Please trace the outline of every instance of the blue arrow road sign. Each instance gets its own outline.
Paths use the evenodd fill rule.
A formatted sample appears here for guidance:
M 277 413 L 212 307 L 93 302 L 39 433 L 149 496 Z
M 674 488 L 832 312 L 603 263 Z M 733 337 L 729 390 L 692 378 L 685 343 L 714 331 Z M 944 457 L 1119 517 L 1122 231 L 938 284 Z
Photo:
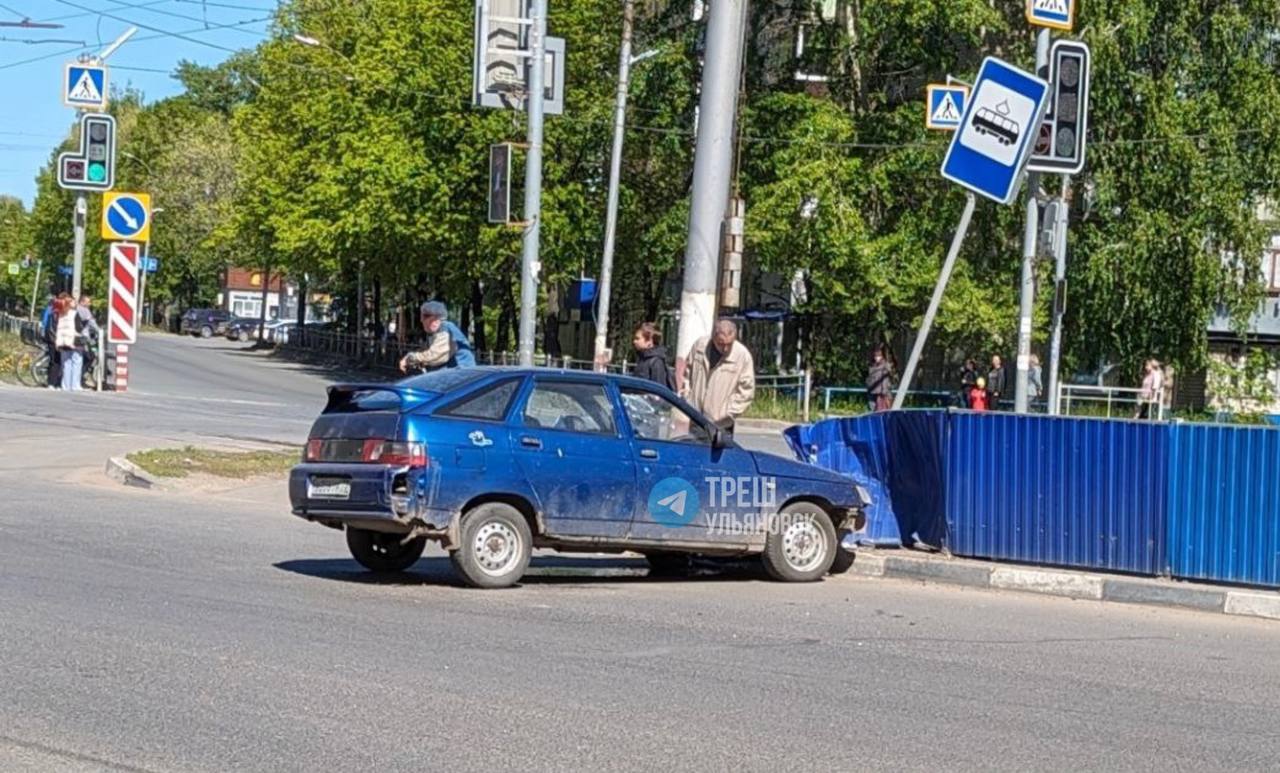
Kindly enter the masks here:
M 107 76 L 105 66 L 69 64 L 65 67 L 66 76 L 64 86 L 63 99 L 65 104 L 72 107 L 102 109 L 106 103 Z
M 107 221 L 111 229 L 122 238 L 126 239 L 131 238 L 144 230 L 147 222 L 147 211 L 145 206 L 137 199 L 127 195 L 119 195 L 111 201 L 106 214 Z
M 1023 173 L 1046 108 L 1049 89 L 1047 82 L 994 57 L 989 57 L 984 60 L 960 126 L 953 137 L 941 169 L 943 177 L 988 198 L 1003 204 L 1011 203 L 1017 193 Z

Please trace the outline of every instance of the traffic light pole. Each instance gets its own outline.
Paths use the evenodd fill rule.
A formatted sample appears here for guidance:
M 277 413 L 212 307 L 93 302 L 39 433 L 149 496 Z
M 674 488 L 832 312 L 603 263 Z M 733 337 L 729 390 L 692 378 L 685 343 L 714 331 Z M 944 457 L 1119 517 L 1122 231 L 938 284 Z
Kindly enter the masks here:
M 72 297 L 78 300 L 81 294 L 84 252 L 86 236 L 87 206 L 87 198 L 84 192 L 77 192 L 73 218 L 74 230 L 73 263 Z
M 1040 177 L 1038 173 L 1027 173 L 1026 186 L 1026 215 L 1022 258 L 1020 304 L 1015 391 L 1015 413 L 1026 413 L 1028 409 L 1029 380 L 1035 288 L 1035 260 L 1039 235 L 1039 209 L 1038 196 Z M 1036 48 L 1036 73 L 1042 72 L 1049 66 L 1050 34 L 1049 29 L 1041 29 L 1037 35 Z M 995 410 L 999 406 L 990 406 Z
M 519 364 L 523 367 L 532 367 L 535 343 L 538 286 L 542 180 L 543 137 L 545 94 L 544 89 L 547 0 L 533 0 L 531 34 L 532 49 L 528 69 L 528 92 L 525 97 L 528 116 L 528 144 L 525 189 L 524 217 L 528 224 L 524 230 L 521 270 L 521 301 L 518 348 Z

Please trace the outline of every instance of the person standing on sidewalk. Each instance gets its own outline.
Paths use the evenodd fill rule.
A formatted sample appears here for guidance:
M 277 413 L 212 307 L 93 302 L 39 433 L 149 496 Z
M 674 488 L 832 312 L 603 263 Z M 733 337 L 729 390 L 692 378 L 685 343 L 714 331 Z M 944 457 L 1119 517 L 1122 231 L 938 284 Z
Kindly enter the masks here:
M 687 381 L 684 396 L 696 408 L 721 427 L 732 431 L 735 420 L 747 411 L 754 399 L 755 383 L 753 357 L 746 347 L 737 340 L 737 327 L 731 320 L 721 319 L 714 324 L 713 335 L 697 340 L 689 353 Z
M 892 407 L 892 394 L 894 386 L 894 368 L 886 346 L 882 344 L 876 347 L 866 380 L 869 411 L 876 412 L 888 410 Z
M 426 336 L 421 350 L 407 354 L 398 363 L 402 373 L 413 371 L 430 372 L 441 368 L 474 367 L 476 363 L 471 344 L 459 328 L 447 319 L 447 309 L 443 303 L 436 301 L 429 301 L 422 304 L 420 311 L 421 324 Z
M 91 307 L 91 297 L 85 294 L 80 297 L 77 309 L 77 332 L 82 348 L 82 371 L 92 371 L 96 364 L 97 356 L 97 343 L 100 336 L 100 329 L 93 315 Z M 77 388 L 81 386 L 81 381 L 77 381 Z
M 80 388 L 83 361 L 82 344 L 78 339 L 77 329 L 78 323 L 78 312 L 76 304 L 69 294 L 63 294 L 58 300 L 55 311 L 56 318 L 55 327 L 55 345 L 59 354 L 61 367 L 60 388 L 65 391 L 74 391 Z
M 59 309 L 59 296 L 51 296 L 47 306 L 41 317 L 41 334 L 46 350 L 49 361 L 46 386 L 50 389 L 58 389 L 61 385 L 61 356 L 56 343 L 57 324 Z
M 987 409 L 996 411 L 1000 410 L 1000 401 L 1006 391 L 1006 374 L 1002 359 L 999 355 L 994 355 L 991 359 L 991 368 L 986 379 L 987 401 Z
M 668 363 L 667 349 L 661 343 L 661 332 L 653 322 L 644 322 L 636 328 L 633 338 L 633 344 L 637 357 L 635 368 L 632 375 L 664 386 L 668 389 L 674 390 L 674 378 Z

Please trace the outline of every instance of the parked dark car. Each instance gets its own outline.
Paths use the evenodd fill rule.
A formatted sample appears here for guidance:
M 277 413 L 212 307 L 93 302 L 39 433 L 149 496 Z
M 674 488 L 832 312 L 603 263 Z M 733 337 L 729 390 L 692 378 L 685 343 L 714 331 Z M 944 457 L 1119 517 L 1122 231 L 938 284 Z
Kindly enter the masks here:
M 190 309 L 181 317 L 180 334 L 209 338 L 215 335 L 224 335 L 228 324 L 233 320 L 233 315 L 228 312 L 216 309 Z
M 225 334 L 228 339 L 242 342 L 246 342 L 257 337 L 260 320 L 256 318 L 242 318 L 235 318 L 227 324 Z M 280 320 L 275 319 L 266 321 L 263 332 L 267 341 L 273 340 L 273 332 L 286 323 Z
M 863 530 L 870 495 L 850 478 L 798 461 L 742 448 L 727 433 L 664 387 L 630 377 L 572 371 L 482 367 L 439 371 L 390 384 L 354 384 L 330 386 L 328 404 L 311 429 L 303 462 L 292 470 L 289 487 L 294 515 L 344 531 L 352 556 L 370 571 L 401 572 L 418 560 L 428 539 L 442 543 L 462 580 L 475 587 L 504 587 L 520 581 L 535 547 L 587 552 L 632 550 L 645 554 L 654 570 L 664 574 L 689 554 L 761 557 L 768 574 L 781 581 L 813 581 L 851 567 L 856 532 Z

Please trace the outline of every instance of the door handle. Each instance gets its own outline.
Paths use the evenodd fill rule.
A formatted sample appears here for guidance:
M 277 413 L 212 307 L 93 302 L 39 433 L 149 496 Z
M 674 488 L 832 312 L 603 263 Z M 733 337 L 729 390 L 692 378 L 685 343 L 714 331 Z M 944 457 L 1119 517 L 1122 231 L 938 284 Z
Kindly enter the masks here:
M 538 438 L 530 436 L 522 436 L 520 440 L 521 445 L 526 447 L 539 449 L 542 448 L 542 441 Z
M 653 449 L 644 448 L 640 452 L 640 456 L 647 459 L 658 459 L 659 455 L 657 451 Z

